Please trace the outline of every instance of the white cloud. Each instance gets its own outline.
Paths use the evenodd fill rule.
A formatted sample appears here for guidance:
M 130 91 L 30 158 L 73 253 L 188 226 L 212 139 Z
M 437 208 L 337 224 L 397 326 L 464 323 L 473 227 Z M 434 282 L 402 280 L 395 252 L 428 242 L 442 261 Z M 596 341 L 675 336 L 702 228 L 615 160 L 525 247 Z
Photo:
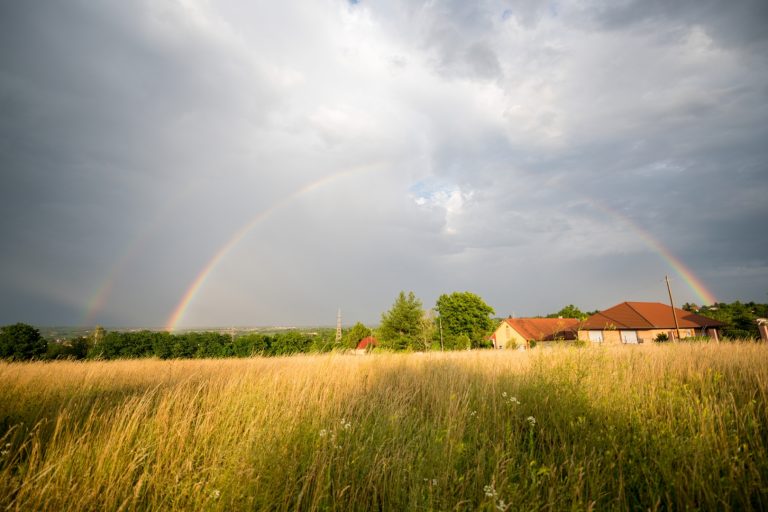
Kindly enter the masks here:
M 431 210 L 438 209 L 442 211 L 444 216 L 444 223 L 443 232 L 448 235 L 457 235 L 461 218 L 465 211 L 465 205 L 472 199 L 473 191 L 463 192 L 460 188 L 456 187 L 429 190 L 424 184 L 419 183 L 412 195 L 413 201 L 420 207 Z

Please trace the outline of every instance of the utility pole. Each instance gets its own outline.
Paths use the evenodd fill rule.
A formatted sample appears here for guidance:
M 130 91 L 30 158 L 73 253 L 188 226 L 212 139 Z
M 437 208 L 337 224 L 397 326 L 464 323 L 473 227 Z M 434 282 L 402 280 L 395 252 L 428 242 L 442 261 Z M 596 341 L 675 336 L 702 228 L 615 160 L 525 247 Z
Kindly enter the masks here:
M 342 338 L 341 316 L 341 311 L 339 307 L 337 315 L 337 321 L 336 330 L 335 341 L 337 345 L 341 342 Z
M 439 315 L 438 320 L 440 333 L 440 337 L 441 351 L 445 350 L 444 349 L 443 342 L 443 334 L 441 317 Z
M 665 279 L 670 301 L 671 308 L 678 340 L 681 338 L 680 330 L 676 313 L 673 299 L 670 285 L 668 276 L 665 275 Z

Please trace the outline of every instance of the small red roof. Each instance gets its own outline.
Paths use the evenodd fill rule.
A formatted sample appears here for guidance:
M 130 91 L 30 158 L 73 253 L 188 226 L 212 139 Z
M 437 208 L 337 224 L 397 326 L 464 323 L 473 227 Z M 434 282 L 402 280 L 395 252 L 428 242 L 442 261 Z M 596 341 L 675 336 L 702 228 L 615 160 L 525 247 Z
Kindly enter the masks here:
M 594 329 L 617 328 L 641 329 L 674 328 L 675 325 L 671 307 L 665 304 L 653 302 L 623 302 L 589 317 L 581 327 L 585 329 Z M 677 308 L 675 308 L 678 323 L 681 328 L 719 327 L 725 325 L 721 322 Z
M 575 339 L 579 323 L 578 319 L 564 318 L 508 318 L 504 321 L 527 340 L 551 340 L 559 338 L 564 339 Z
M 364 338 L 363 338 L 358 344 L 356 348 L 359 349 L 366 349 L 370 346 L 375 348 L 378 344 L 378 343 L 377 339 L 373 336 L 368 336 Z

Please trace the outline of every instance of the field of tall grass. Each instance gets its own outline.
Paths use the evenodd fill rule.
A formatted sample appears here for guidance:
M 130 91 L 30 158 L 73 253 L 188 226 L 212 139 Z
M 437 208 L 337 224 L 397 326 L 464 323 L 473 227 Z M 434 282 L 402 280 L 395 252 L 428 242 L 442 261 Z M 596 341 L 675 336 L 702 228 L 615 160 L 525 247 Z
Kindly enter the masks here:
M 0 509 L 21 510 L 489 510 L 582 509 L 768 509 L 768 346 L 732 343 L 637 347 L 536 349 L 528 352 L 494 351 L 356 356 L 337 354 L 228 360 L 0 363 Z

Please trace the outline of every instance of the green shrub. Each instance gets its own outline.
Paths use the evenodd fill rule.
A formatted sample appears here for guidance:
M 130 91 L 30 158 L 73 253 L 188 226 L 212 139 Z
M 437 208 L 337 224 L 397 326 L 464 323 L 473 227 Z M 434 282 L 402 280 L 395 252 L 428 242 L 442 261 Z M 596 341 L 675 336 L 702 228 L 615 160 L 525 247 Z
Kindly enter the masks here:
M 681 339 L 680 341 L 685 342 L 709 342 L 711 341 L 709 337 L 705 336 L 692 336 L 690 337 L 686 337 Z
M 7 325 L 0 328 L 0 358 L 12 360 L 25 360 L 34 359 L 42 357 L 46 354 L 48 342 L 43 338 L 38 330 L 30 325 L 22 323 L 18 323 L 11 325 Z
M 743 329 L 734 328 L 730 328 L 723 331 L 723 339 L 732 340 L 749 340 L 754 339 L 753 333 L 747 330 Z

